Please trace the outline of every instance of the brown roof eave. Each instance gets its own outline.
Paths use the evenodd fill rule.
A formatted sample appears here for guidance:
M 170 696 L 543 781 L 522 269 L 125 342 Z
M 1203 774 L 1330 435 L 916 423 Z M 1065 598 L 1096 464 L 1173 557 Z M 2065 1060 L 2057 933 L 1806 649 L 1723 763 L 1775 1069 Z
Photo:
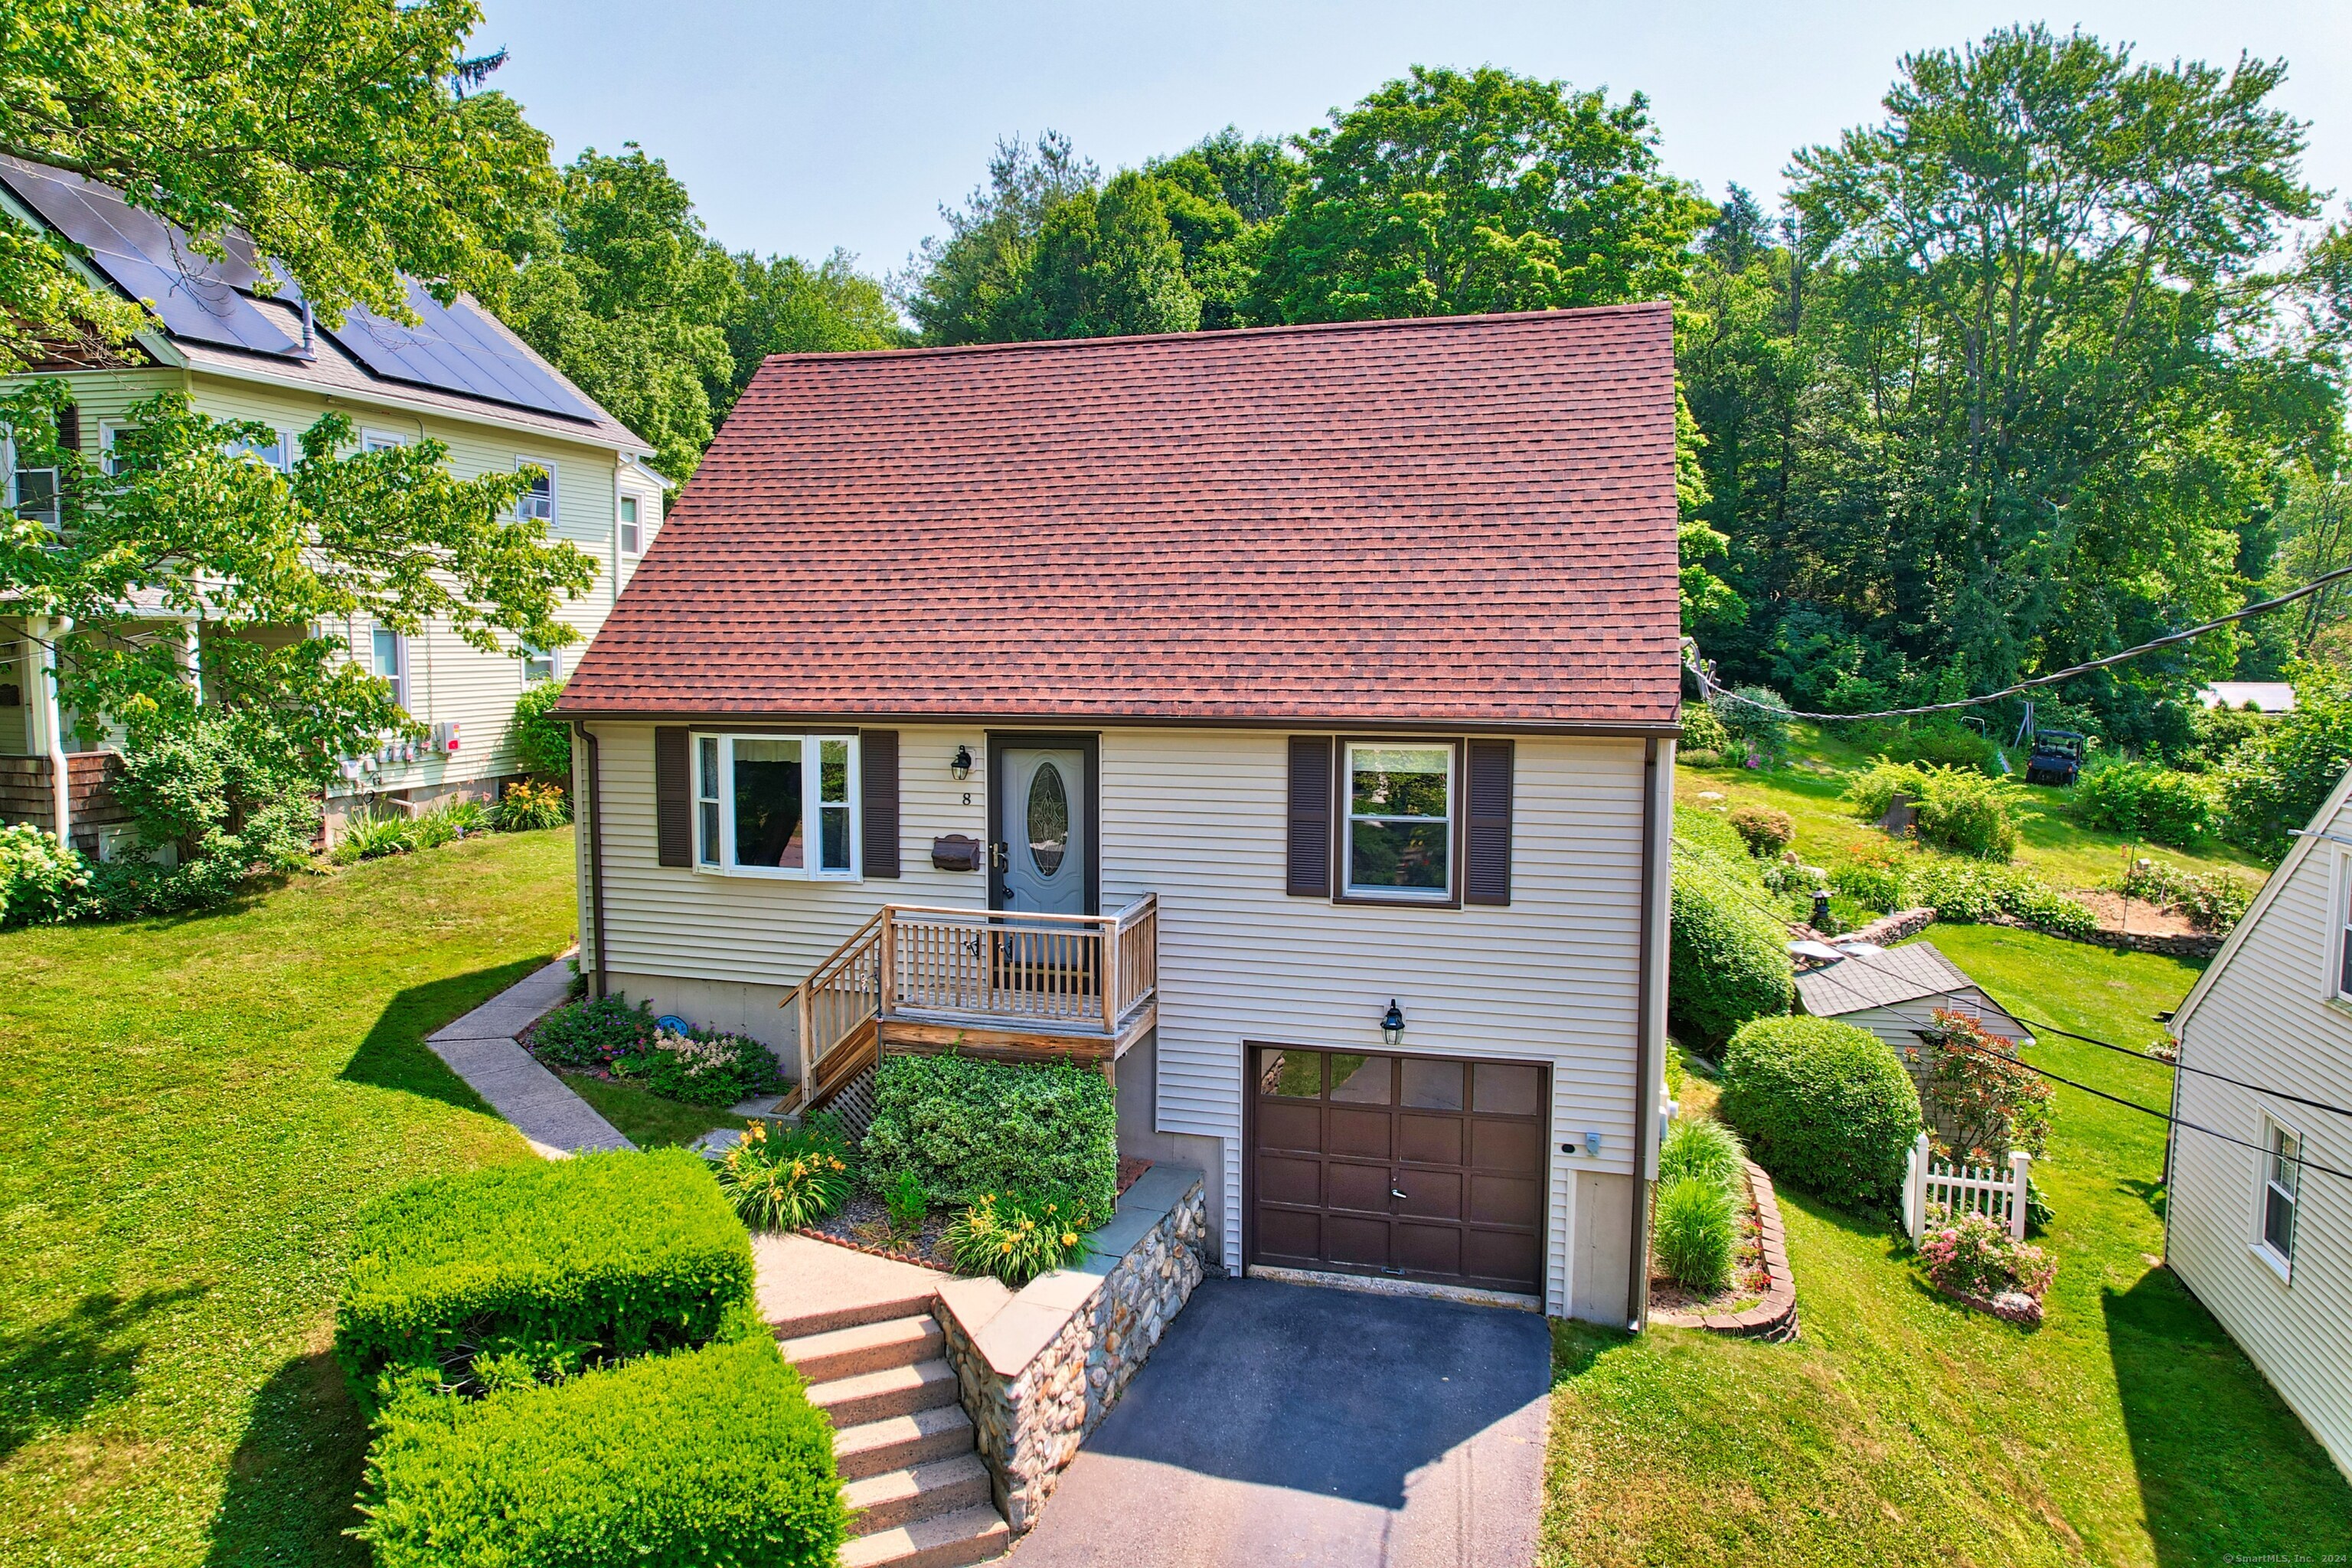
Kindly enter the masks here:
M 1682 726 L 1604 721 L 1552 721 L 1466 717 L 1453 719 L 1394 719 L 1363 715 L 1173 715 L 1061 712 L 1024 713 L 930 712 L 875 713 L 656 710 L 581 707 L 559 701 L 550 716 L 569 721 L 663 723 L 693 726 L 747 725 L 804 727 L 953 727 L 961 725 L 1054 730 L 1094 727 L 1202 729 L 1250 729 L 1388 733 L 1563 735 L 1593 738 L 1680 739 Z

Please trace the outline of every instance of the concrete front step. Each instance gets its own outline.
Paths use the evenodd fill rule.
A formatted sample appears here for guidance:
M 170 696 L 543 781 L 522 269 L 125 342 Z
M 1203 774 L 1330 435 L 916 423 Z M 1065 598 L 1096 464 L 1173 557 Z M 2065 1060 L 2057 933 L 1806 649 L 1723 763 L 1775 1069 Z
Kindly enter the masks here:
M 781 1345 L 783 1353 L 810 1383 L 824 1382 L 939 1358 L 945 1343 L 938 1320 L 926 1313 L 787 1339 Z
M 943 1359 L 932 1359 L 908 1366 L 893 1367 L 811 1384 L 807 1395 L 839 1428 L 954 1404 L 958 1401 L 957 1379 L 952 1367 Z
M 972 1423 L 959 1405 L 950 1404 L 863 1424 L 837 1427 L 835 1443 L 837 1473 L 850 1481 L 974 1451 L 976 1435 Z
M 976 1453 L 966 1453 L 908 1468 L 888 1471 L 851 1482 L 845 1489 L 845 1500 L 853 1512 L 851 1529 L 864 1535 L 900 1527 L 929 1518 L 992 1502 L 989 1471 Z
M 804 1308 L 781 1307 L 770 1311 L 769 1321 L 779 1341 L 811 1337 L 845 1329 L 929 1314 L 936 1300 L 937 1290 L 927 1283 L 910 1283 L 896 1286 L 851 1303 Z
M 854 1538 L 843 1545 L 838 1559 L 841 1568 L 961 1568 L 998 1556 L 1011 1546 L 1010 1530 L 992 1506 L 983 1504 Z

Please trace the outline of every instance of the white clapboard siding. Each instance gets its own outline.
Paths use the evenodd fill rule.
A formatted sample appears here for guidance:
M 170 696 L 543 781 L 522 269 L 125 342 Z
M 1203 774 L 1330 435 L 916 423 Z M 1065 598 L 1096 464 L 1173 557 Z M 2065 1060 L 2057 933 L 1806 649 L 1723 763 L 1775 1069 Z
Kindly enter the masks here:
M 1961 1011 L 1976 1018 L 1988 1033 L 2005 1040 L 2031 1042 L 2030 1033 L 1997 1009 L 1988 1006 L 1980 991 L 1962 994 L 1966 999 L 1958 1007 L 1947 998 L 1929 998 L 1836 1015 L 1834 1020 L 1865 1029 L 1900 1052 L 1916 1047 L 1921 1044 L 1920 1031 L 1932 1026 L 1934 1013 L 1939 1009 Z
M 2256 1254 L 2264 1156 L 2187 1129 L 2176 1131 L 2167 1258 L 2182 1280 L 2215 1315 L 2348 1474 L 2352 1477 L 2352 1183 L 2310 1172 L 2303 1177 L 2291 1283 Z M 2330 998 L 2337 943 L 2330 910 L 2344 904 L 2349 848 L 2321 839 L 2291 864 L 2212 975 L 2182 1026 L 2182 1062 L 2333 1105 L 2352 1106 L 2352 1007 Z M 2352 1172 L 2352 1121 L 2184 1072 L 2179 1089 L 2179 1116 L 2252 1144 L 2264 1142 L 2266 1114 L 2303 1135 L 2307 1159 Z M 2327 829 L 2352 838 L 2352 811 L 2339 806 Z
M 1243 1042 L 1379 1050 L 1379 1019 L 1393 996 L 1407 1016 L 1406 1048 L 1439 1054 L 1548 1061 L 1553 1067 L 1553 1147 L 1591 1127 L 1605 1135 L 1600 1159 L 1552 1160 L 1550 1297 L 1565 1290 L 1569 1184 L 1577 1169 L 1630 1174 L 1636 1050 L 1643 757 L 1639 741 L 1519 739 L 1516 750 L 1512 903 L 1508 908 L 1408 909 L 1355 906 L 1285 896 L 1287 742 L 1282 732 L 1112 727 L 1101 732 L 1101 899 L 1106 911 L 1150 891 L 1160 895 L 1159 1131 L 1219 1137 L 1225 1147 L 1225 1260 L 1239 1265 Z M 987 837 L 983 767 L 959 784 L 947 769 L 959 743 L 986 757 L 982 727 L 901 731 L 902 880 L 852 883 L 726 878 L 656 865 L 650 725 L 600 722 L 608 967 L 625 973 L 790 986 L 886 901 L 985 904 L 984 878 L 929 868 L 930 839 L 950 831 Z

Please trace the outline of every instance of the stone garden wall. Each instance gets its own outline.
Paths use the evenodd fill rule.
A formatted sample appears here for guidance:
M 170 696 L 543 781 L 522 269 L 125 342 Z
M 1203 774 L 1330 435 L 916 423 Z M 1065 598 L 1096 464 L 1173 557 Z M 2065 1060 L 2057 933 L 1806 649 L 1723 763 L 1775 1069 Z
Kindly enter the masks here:
M 991 1470 L 997 1505 L 1016 1536 L 1031 1528 L 1083 1439 L 1098 1425 L 1202 1278 L 1207 1230 L 1202 1173 L 1190 1167 L 1155 1164 L 1120 1199 L 1115 1219 L 1091 1237 L 1096 1252 L 1079 1268 L 1050 1271 L 1014 1294 L 992 1279 L 951 1279 L 940 1291 L 947 1354 L 958 1375 L 961 1403 L 976 1426 L 978 1449 Z

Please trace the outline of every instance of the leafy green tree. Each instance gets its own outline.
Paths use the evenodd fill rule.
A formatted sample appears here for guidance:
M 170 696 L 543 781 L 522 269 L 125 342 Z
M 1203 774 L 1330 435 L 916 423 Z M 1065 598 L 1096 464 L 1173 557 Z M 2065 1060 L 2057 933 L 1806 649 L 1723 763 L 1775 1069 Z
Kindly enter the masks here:
M 893 281 L 898 301 L 918 325 L 925 342 L 948 344 L 1004 341 L 1003 323 L 1006 300 L 1018 292 L 1050 211 L 1080 194 L 1093 191 L 1100 176 L 1095 164 L 1076 155 L 1066 135 L 1048 130 L 1032 145 L 1019 140 L 1001 141 L 990 163 L 988 184 L 974 189 L 961 208 L 940 208 L 948 234 L 925 239 L 907 275 Z
M 2319 210 L 2299 174 L 2304 128 L 2269 102 L 2284 68 L 2272 61 L 2144 66 L 2087 37 L 2030 26 L 1905 59 L 1884 121 L 1796 155 L 1788 214 L 1776 234 L 1744 196 L 1719 212 L 1691 269 L 1682 365 L 1706 447 L 1707 522 L 1730 539 L 1726 578 L 1752 606 L 1747 626 L 1709 647 L 1736 674 L 1767 674 L 1770 647 L 1818 641 L 1845 648 L 1840 707 L 1981 689 L 2122 647 L 2245 602 L 2248 576 L 2260 574 L 2285 462 L 2326 461 L 2342 438 L 2340 235 L 2280 261 L 2282 237 Z M 2066 689 L 2118 742 L 2164 744 L 2186 722 L 2171 696 L 2199 679 L 2231 673 L 2240 644 L 2223 636 Z
M 1299 183 L 1303 165 L 1280 142 L 1271 139 L 1246 141 L 1230 125 L 1176 157 L 1149 161 L 1144 172 L 1159 182 L 1171 230 L 1182 249 L 1184 277 L 1201 300 L 1200 325 L 1206 330 L 1250 325 L 1246 304 L 1268 239 Z
M 474 0 L 417 0 L 398 5 L 331 0 L 160 0 L 92 5 L 81 0 L 14 0 L 0 11 L 0 151 L 69 170 L 123 190 L 132 203 L 198 237 L 198 247 L 217 257 L 226 230 L 241 227 L 261 253 L 277 258 L 330 324 L 354 302 L 397 318 L 406 313 L 400 272 L 420 279 L 440 298 L 489 282 L 504 267 L 500 240 L 542 208 L 554 194 L 545 140 L 502 95 L 461 90 L 493 61 L 460 62 L 457 52 L 480 16 Z M 44 343 L 119 348 L 141 325 L 138 307 L 84 279 L 56 237 L 0 223 L 0 374 L 22 366 Z
M 1680 286 L 1690 242 L 1708 211 L 1689 188 L 1663 173 L 1643 96 L 1612 106 L 1604 96 L 1486 67 L 1469 73 L 1417 67 L 1301 139 L 1306 177 L 1270 239 L 1252 308 L 1260 321 L 1317 321 L 1549 309 L 1666 297 Z
M 902 346 L 911 339 L 880 281 L 856 271 L 855 257 L 838 248 L 816 268 L 793 257 L 759 258 L 746 251 L 734 257 L 740 302 L 724 324 L 733 368 L 721 402 L 730 406 L 768 354 L 851 352 Z
M 332 782 L 341 758 L 373 748 L 383 732 L 409 727 L 387 683 L 366 672 L 333 628 L 368 621 L 414 635 L 431 624 L 487 652 L 560 646 L 577 637 L 555 612 L 595 580 L 594 559 L 511 510 L 535 468 L 458 480 L 446 470 L 446 449 L 435 441 L 358 453 L 349 416 L 331 412 L 306 432 L 290 473 L 237 453 L 237 444 L 275 440 L 266 426 L 209 419 L 170 393 L 132 406 L 104 468 L 56 441 L 61 387 L 45 380 L 0 399 L 0 414 L 30 463 L 58 468 L 64 479 L 60 523 L 0 511 L 0 598 L 53 625 L 58 697 L 83 727 L 120 731 L 144 838 L 211 864 L 179 879 L 182 889 L 232 887 L 253 860 L 278 859 L 309 807 L 286 802 Z M 196 625 L 194 661 L 184 623 Z
M 1112 178 L 1100 193 L 1082 191 L 1047 213 L 1032 253 L 995 313 L 992 334 L 1002 341 L 1189 331 L 1200 326 L 1201 300 L 1185 276 L 1183 249 L 1171 231 L 1160 180 L 1126 170 Z
M 2261 854 L 2277 858 L 2289 847 L 2291 832 L 2306 825 L 2352 763 L 2352 671 L 2323 661 L 2301 661 L 2288 668 L 2297 702 L 2293 711 L 2274 717 L 2224 758 L 2219 774 L 2225 805 L 2225 835 L 2233 842 Z
M 726 325 L 740 310 L 742 291 L 736 263 L 707 235 L 686 190 L 661 162 L 631 142 L 617 157 L 588 150 L 562 171 L 560 200 L 549 218 L 512 238 L 518 268 L 490 299 L 504 321 L 596 401 L 656 448 L 652 465 L 673 480 L 688 479 L 713 433 L 713 389 L 731 387 L 736 369 Z

